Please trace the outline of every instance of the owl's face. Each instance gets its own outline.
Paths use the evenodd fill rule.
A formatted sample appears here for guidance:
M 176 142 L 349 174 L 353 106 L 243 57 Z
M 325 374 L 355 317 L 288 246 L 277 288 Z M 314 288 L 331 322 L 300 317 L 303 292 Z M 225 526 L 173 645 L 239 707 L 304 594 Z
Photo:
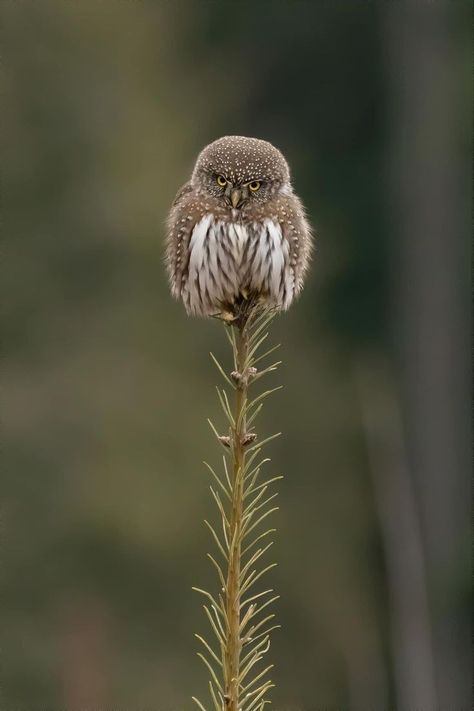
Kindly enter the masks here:
M 281 153 L 269 143 L 262 140 L 237 136 L 229 136 L 219 139 L 205 148 L 198 158 L 192 177 L 192 184 L 202 191 L 215 197 L 229 207 L 235 209 L 267 202 L 281 193 L 289 194 L 291 190 L 288 164 Z

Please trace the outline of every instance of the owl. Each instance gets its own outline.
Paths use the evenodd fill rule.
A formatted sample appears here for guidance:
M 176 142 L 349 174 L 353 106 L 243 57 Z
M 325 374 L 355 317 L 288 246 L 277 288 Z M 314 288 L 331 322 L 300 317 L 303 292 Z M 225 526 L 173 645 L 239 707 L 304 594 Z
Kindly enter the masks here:
M 181 188 L 174 201 L 167 222 L 166 261 L 172 295 L 183 302 L 188 314 L 202 316 L 218 316 L 231 319 L 244 302 L 257 303 L 285 311 L 301 291 L 311 255 L 312 237 L 302 204 L 292 189 L 288 164 L 281 152 L 267 141 L 241 136 L 225 136 L 205 147 L 198 157 L 190 181 Z

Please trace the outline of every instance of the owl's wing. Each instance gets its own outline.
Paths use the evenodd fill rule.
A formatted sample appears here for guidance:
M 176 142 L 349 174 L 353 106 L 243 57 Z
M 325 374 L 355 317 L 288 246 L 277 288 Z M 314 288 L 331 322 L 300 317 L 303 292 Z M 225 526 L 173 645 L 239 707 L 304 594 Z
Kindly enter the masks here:
M 189 181 L 179 190 L 172 204 L 172 207 L 167 222 L 166 251 L 165 258 L 172 294 L 178 299 L 181 293 L 183 276 L 187 271 L 189 259 L 189 244 L 192 232 L 192 223 L 186 219 L 188 206 L 194 189 Z
M 311 228 L 306 218 L 303 205 L 296 195 L 291 195 L 280 207 L 280 224 L 284 238 L 288 241 L 289 247 L 289 258 L 294 277 L 294 292 L 296 296 L 302 289 L 305 275 L 309 266 L 313 245 L 313 240 Z
M 173 207 L 177 205 L 181 202 L 182 198 L 194 190 L 193 189 L 191 182 L 188 182 L 179 189 L 172 203 L 172 207 Z

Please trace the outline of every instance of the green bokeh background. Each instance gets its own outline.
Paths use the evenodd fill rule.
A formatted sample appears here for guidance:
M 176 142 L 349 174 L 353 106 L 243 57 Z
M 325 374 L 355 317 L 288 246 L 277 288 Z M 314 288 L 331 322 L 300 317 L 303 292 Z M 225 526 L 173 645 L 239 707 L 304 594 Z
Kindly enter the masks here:
M 283 630 L 275 633 L 271 656 L 276 665 L 273 704 L 277 711 L 357 710 L 456 711 L 470 709 L 470 536 L 467 375 L 471 127 L 471 7 L 465 2 L 161 2 L 122 0 L 3 0 L 0 7 L 3 77 L 2 144 L 4 300 L 2 531 L 2 710 L 181 711 L 192 707 L 190 695 L 205 695 L 206 673 L 196 656 L 193 633 L 207 630 L 201 602 L 190 586 L 216 586 L 204 553 L 212 546 L 201 519 L 214 515 L 203 458 L 218 465 L 219 453 L 205 420 L 220 418 L 214 387 L 219 378 L 208 356 L 210 349 L 226 362 L 230 357 L 222 328 L 213 321 L 190 319 L 169 296 L 162 260 L 165 216 L 176 191 L 187 179 L 200 148 L 222 134 L 244 134 L 271 140 L 285 153 L 317 236 L 315 258 L 303 297 L 274 327 L 273 340 L 282 342 L 284 365 L 272 382 L 285 384 L 262 415 L 262 433 L 283 430 L 284 437 L 271 444 L 272 473 L 283 472 L 271 584 L 282 596 L 276 607 Z

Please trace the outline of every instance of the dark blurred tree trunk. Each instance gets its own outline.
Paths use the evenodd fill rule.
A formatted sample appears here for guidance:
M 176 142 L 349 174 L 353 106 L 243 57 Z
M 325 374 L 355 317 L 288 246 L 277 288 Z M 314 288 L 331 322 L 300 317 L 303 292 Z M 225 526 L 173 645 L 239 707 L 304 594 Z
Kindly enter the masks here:
M 463 106 L 464 57 L 460 52 L 459 36 L 470 27 L 467 5 L 439 1 L 433 2 L 399 2 L 386 5 L 387 66 L 392 92 L 391 212 L 394 319 L 401 366 L 401 379 L 409 465 L 419 503 L 429 582 L 438 708 L 470 709 L 470 626 L 463 603 L 466 563 L 469 559 L 470 524 L 468 457 L 469 448 L 468 359 L 468 251 L 469 173 L 468 142 L 462 132 L 468 130 L 469 117 Z
M 412 475 L 409 469 L 405 449 L 405 439 L 396 395 L 391 377 L 383 360 L 363 358 L 357 365 L 355 374 L 358 387 L 377 510 L 379 519 L 387 574 L 390 641 L 397 709 L 405 711 L 412 708 L 427 711 L 437 708 L 434 672 L 432 639 L 427 588 L 426 564 L 421 535 L 420 518 L 415 495 Z

